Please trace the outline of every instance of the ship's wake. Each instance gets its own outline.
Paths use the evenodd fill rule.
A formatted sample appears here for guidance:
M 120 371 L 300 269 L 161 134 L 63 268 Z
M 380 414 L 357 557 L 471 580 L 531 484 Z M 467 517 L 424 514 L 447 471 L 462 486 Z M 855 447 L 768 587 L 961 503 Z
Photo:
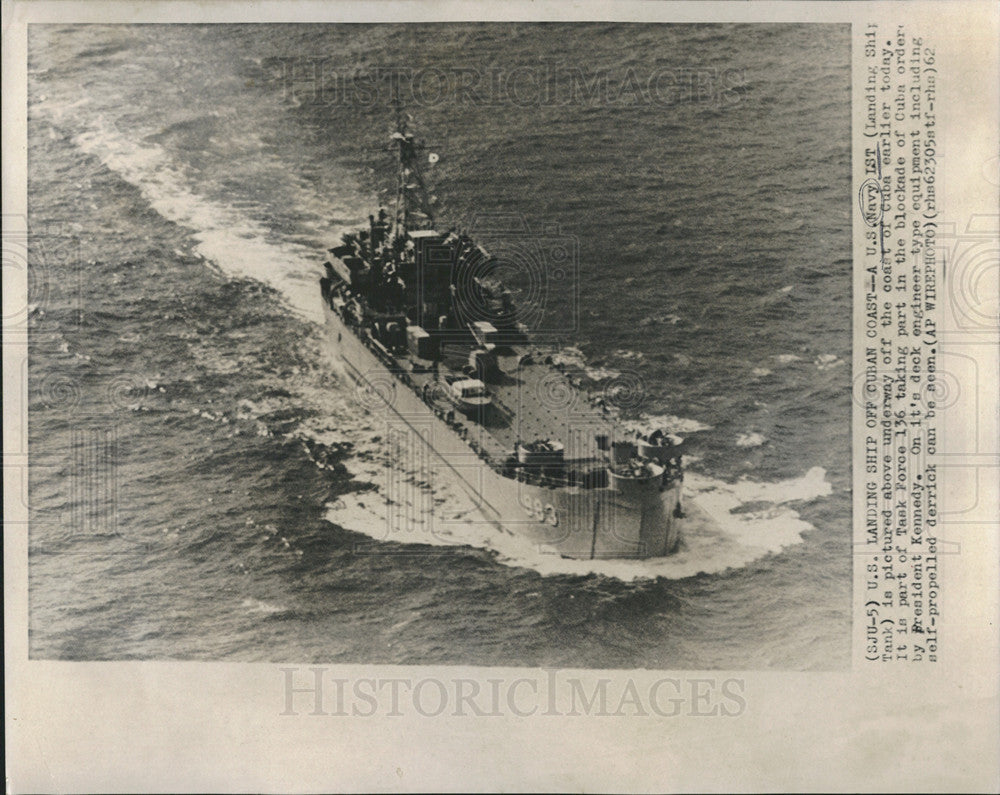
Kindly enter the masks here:
M 685 481 L 685 513 L 680 550 L 668 557 L 643 560 L 572 560 L 487 522 L 480 514 L 474 499 L 458 484 L 438 475 L 431 483 L 426 469 L 410 470 L 384 452 L 356 450 L 359 455 L 346 465 L 357 481 L 372 487 L 346 494 L 327 506 L 326 518 L 333 523 L 385 543 L 384 551 L 390 555 L 398 543 L 406 546 L 402 554 L 413 555 L 417 544 L 433 548 L 464 546 L 487 550 L 502 564 L 531 569 L 545 575 L 578 575 L 597 574 L 627 581 L 657 578 L 678 579 L 739 568 L 802 541 L 804 533 L 814 528 L 791 506 L 831 494 L 831 487 L 822 468 L 816 467 L 798 478 L 772 483 L 743 480 L 727 483 L 689 472 Z
M 164 218 L 190 231 L 194 241 L 193 252 L 230 278 L 251 278 L 273 287 L 297 316 L 315 322 L 322 322 L 322 303 L 316 285 L 321 274 L 317 250 L 278 234 L 267 225 L 270 211 L 262 199 L 210 198 L 207 194 L 220 187 L 192 179 L 187 168 L 156 142 L 148 139 L 140 142 L 117 128 L 114 120 L 100 113 L 88 112 L 85 101 L 67 105 L 47 100 L 32 105 L 32 112 L 47 119 L 52 128 L 68 138 L 83 152 L 100 160 L 103 165 L 126 182 L 136 187 L 150 207 Z M 314 205 L 319 199 L 300 190 L 303 204 Z M 332 228 L 323 231 L 333 238 L 340 230 Z
M 105 165 L 125 180 L 139 188 L 149 205 L 163 217 L 190 230 L 196 241 L 195 251 L 230 277 L 252 278 L 274 287 L 286 298 L 290 307 L 305 318 L 319 322 L 323 317 L 316 285 L 319 269 L 315 267 L 304 273 L 303 264 L 315 260 L 315 252 L 289 243 L 270 241 L 267 228 L 224 203 L 213 201 L 193 191 L 184 176 L 162 148 L 155 144 L 140 145 L 118 132 L 99 125 L 94 129 L 77 135 L 73 142 L 85 152 L 98 156 Z

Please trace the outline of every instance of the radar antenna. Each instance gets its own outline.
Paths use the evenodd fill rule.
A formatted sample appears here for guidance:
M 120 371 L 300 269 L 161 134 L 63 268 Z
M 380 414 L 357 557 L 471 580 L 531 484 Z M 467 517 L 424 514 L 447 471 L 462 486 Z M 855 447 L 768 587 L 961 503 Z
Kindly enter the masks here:
M 397 103 L 396 108 L 396 129 L 390 138 L 397 144 L 399 161 L 395 217 L 396 229 L 401 232 L 413 228 L 433 228 L 435 218 L 430 195 L 421 169 L 420 154 L 424 147 L 407 128 L 408 115 L 403 113 Z

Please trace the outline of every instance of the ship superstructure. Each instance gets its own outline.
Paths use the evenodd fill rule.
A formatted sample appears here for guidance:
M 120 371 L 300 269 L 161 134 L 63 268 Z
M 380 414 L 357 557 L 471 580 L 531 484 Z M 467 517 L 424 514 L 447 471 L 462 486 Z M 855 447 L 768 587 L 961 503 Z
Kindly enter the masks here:
M 535 340 L 524 318 L 532 316 L 503 279 L 506 264 L 471 233 L 436 230 L 434 205 L 422 171 L 423 150 L 401 117 L 392 136 L 398 157 L 398 181 L 394 206 L 371 215 L 367 227 L 345 235 L 332 250 L 321 285 L 330 340 L 351 376 L 396 424 L 409 428 L 436 463 L 469 492 L 486 519 L 503 530 L 527 537 L 541 547 L 572 558 L 656 557 L 672 553 L 678 545 L 682 479 L 681 440 L 661 432 L 641 437 L 624 429 L 605 399 L 582 388 L 578 378 Z

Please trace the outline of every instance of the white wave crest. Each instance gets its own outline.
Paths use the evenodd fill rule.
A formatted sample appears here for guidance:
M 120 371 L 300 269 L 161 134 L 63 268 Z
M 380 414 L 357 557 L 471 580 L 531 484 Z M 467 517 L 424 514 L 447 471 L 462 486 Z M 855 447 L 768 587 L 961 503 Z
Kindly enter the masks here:
M 262 600 L 247 598 L 242 601 L 241 606 L 249 612 L 267 615 L 278 615 L 289 612 L 287 607 L 270 603 Z
M 323 317 L 321 301 L 317 284 L 319 268 L 311 264 L 316 258 L 316 252 L 297 244 L 268 240 L 267 228 L 243 215 L 234 208 L 208 199 L 191 189 L 186 178 L 173 164 L 164 150 L 157 145 L 140 145 L 109 126 L 99 123 L 91 129 L 75 136 L 74 143 L 84 152 L 94 155 L 123 179 L 138 188 L 147 202 L 163 217 L 190 230 L 197 241 L 196 252 L 230 276 L 256 279 L 277 289 L 293 309 L 306 319 L 321 323 Z
M 685 434 L 709 430 L 713 427 L 696 420 L 665 414 L 644 414 L 636 419 L 625 420 L 623 423 L 628 430 L 645 435 L 649 434 L 657 430 L 661 430 L 668 433 Z
M 835 354 L 822 354 L 815 359 L 814 363 L 818 370 L 823 371 L 845 364 L 844 360 L 842 360 Z

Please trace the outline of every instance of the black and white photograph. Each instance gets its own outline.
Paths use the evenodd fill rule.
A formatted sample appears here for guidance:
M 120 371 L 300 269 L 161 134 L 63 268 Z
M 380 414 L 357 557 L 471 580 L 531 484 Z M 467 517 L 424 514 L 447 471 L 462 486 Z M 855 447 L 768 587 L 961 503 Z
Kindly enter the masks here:
M 573 792 L 996 791 L 1000 726 L 998 470 L 1000 162 L 997 158 L 1000 11 L 991 3 L 523 1 L 478 5 L 459 0 L 213 3 L 2 0 L 5 695 L 8 792 Z
M 33 658 L 67 660 L 208 660 L 675 668 L 830 669 L 848 664 L 850 592 L 850 377 L 849 30 L 844 25 L 381 24 L 373 25 L 40 25 L 29 29 L 29 226 L 28 265 L 37 298 L 29 308 L 30 650 Z

